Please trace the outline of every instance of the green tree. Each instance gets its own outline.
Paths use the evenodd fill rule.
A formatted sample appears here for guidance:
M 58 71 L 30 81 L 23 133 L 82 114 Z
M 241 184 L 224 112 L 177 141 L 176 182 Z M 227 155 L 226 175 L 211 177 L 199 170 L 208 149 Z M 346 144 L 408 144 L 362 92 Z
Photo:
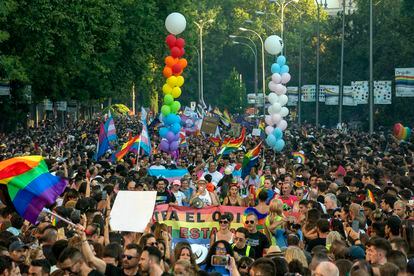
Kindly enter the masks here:
M 247 101 L 246 88 L 244 83 L 242 80 L 242 75 L 238 73 L 234 67 L 229 75 L 224 81 L 222 85 L 221 91 L 219 95 L 220 102 L 226 103 L 224 106 L 232 113 L 237 113 L 242 114 L 244 110 L 247 105 Z

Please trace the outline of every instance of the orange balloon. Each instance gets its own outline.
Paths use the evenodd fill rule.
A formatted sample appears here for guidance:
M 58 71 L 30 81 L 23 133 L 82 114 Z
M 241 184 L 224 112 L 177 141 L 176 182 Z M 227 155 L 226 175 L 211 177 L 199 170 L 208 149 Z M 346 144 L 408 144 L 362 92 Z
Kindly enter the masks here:
M 180 67 L 183 68 L 183 69 L 187 67 L 188 64 L 186 59 L 185 58 L 181 58 L 178 63 L 182 66 Z
M 166 66 L 165 66 L 163 70 L 163 74 L 165 78 L 168 78 L 172 76 L 172 69 L 170 67 Z
M 174 58 L 172 56 L 168 56 L 165 58 L 165 62 L 166 66 L 171 67 L 176 63 Z

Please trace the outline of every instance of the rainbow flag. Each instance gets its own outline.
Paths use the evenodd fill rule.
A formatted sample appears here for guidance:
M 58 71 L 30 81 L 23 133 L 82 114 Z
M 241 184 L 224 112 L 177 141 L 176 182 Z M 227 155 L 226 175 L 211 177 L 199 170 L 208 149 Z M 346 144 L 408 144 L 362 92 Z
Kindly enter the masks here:
M 221 142 L 221 139 L 218 137 L 210 137 L 209 140 L 211 142 L 217 147 L 219 147 Z
M 297 161 L 298 164 L 305 164 L 306 160 L 305 155 L 301 152 L 293 152 L 292 154 L 295 161 Z
M 246 130 L 243 126 L 243 128 L 239 137 L 234 139 L 231 139 L 222 144 L 222 147 L 218 154 L 221 155 L 225 155 L 230 153 L 240 148 L 245 140 Z
M 116 161 L 120 161 L 129 151 L 133 151 L 136 153 L 137 153 L 139 148 L 140 137 L 141 136 L 137 135 L 125 143 L 124 143 L 122 147 L 119 151 L 114 154 Z
M 251 168 L 255 166 L 257 164 L 261 149 L 262 143 L 261 141 L 258 145 L 248 152 L 245 155 L 243 159 L 242 168 L 242 174 L 241 176 L 243 180 L 247 175 L 249 175 Z
M 7 185 L 8 194 L 18 214 L 30 222 L 35 224 L 39 214 L 46 205 L 53 204 L 64 190 L 68 181 L 59 177 L 52 175 L 49 171 L 45 161 L 42 156 L 25 156 L 23 157 L 16 157 L 0 162 L 0 184 Z
M 371 202 L 375 203 L 375 199 L 373 194 L 371 190 L 368 189 L 367 192 L 367 200 L 369 200 Z
M 187 147 L 188 145 L 186 140 L 186 136 L 185 132 L 183 132 L 181 131 L 179 135 L 180 140 L 178 141 L 180 141 L 179 146 L 182 147 Z

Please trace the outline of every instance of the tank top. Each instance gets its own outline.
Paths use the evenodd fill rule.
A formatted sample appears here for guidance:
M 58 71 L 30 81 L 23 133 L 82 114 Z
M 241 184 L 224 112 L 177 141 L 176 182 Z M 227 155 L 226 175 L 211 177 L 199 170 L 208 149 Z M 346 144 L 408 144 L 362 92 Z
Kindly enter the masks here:
M 198 198 L 204 202 L 205 206 L 211 206 L 212 204 L 212 200 L 209 192 L 207 191 L 206 190 L 205 195 L 199 195 Z

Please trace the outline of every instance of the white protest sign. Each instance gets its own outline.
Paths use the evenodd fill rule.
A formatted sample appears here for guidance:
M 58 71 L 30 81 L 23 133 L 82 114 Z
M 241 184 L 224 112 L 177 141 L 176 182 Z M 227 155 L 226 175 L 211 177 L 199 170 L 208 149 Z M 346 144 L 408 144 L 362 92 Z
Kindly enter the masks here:
M 156 199 L 157 191 L 119 191 L 115 199 L 110 216 L 110 221 L 111 229 L 115 231 L 143 232 L 152 217 Z

